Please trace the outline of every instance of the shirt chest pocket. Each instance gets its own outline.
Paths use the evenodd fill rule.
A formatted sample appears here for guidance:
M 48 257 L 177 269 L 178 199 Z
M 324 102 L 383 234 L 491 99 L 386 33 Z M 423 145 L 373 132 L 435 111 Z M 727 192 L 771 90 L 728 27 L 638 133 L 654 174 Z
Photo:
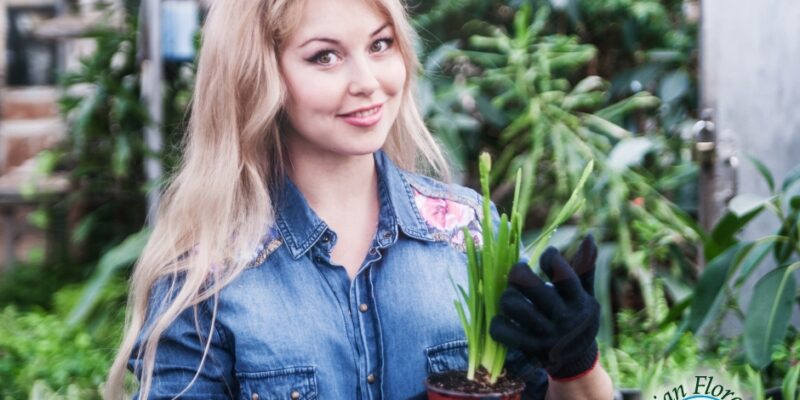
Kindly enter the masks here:
M 427 365 L 428 373 L 438 373 L 448 371 L 466 371 L 468 368 L 468 349 L 466 340 L 456 340 L 429 347 L 425 351 L 427 359 Z
M 240 384 L 241 400 L 318 400 L 315 367 L 308 366 L 306 367 L 294 367 L 261 372 L 245 373 L 236 373 Z

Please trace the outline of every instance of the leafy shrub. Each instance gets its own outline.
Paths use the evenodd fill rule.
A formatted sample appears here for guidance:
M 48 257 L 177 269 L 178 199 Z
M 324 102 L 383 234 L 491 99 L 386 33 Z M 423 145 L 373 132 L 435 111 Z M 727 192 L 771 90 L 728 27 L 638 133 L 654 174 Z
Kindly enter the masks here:
M 78 392 L 81 399 L 100 399 L 98 389 L 103 382 L 115 350 L 114 346 L 107 342 L 98 341 L 83 328 L 68 326 L 63 319 L 56 315 L 37 312 L 20 312 L 11 305 L 0 312 L 0 380 L 3 384 L 0 388 L 0 399 L 20 399 L 27 398 L 30 391 L 38 381 L 52 388 L 67 389 Z
M 91 314 L 86 315 L 77 323 L 70 323 L 69 318 L 85 296 L 87 284 L 70 285 L 53 294 L 53 310 L 49 313 L 40 310 L 22 311 L 14 306 L 7 306 L 0 311 L 0 380 L 4 383 L 0 388 L 0 399 L 20 399 L 35 395 L 44 398 L 53 398 L 57 395 L 63 395 L 71 399 L 100 399 L 98 389 L 104 380 L 120 339 L 124 317 L 123 311 L 126 294 L 126 282 L 120 278 L 108 282 L 95 297 L 98 305 L 93 308 Z

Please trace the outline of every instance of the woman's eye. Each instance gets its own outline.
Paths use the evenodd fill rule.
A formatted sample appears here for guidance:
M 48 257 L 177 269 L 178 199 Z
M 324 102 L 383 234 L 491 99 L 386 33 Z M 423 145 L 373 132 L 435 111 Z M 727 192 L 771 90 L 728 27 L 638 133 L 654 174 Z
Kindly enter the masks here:
M 393 45 L 394 40 L 390 38 L 384 38 L 376 41 L 372 43 L 370 50 L 375 53 L 383 52 L 389 49 Z
M 324 50 L 315 54 L 309 61 L 320 65 L 327 66 L 335 64 L 338 60 L 338 56 L 333 51 L 329 50 Z

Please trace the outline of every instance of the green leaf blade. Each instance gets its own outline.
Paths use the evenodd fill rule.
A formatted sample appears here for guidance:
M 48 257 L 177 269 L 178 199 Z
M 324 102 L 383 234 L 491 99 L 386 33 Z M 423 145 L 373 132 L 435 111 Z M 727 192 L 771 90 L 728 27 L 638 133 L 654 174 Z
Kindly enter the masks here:
M 787 267 L 778 268 L 770 272 L 760 279 L 754 289 L 752 298 L 748 307 L 745 325 L 744 345 L 748 361 L 756 368 L 762 369 L 770 364 L 773 347 L 785 337 L 788 328 L 793 300 L 796 290 L 796 282 L 793 274 L 800 266 L 800 261 Z

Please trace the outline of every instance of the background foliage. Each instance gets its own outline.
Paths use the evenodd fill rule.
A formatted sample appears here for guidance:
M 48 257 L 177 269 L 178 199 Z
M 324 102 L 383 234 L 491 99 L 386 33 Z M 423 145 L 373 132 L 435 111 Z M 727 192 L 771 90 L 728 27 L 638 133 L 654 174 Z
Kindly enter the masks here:
M 498 155 L 492 183 L 499 186 L 494 201 L 507 206 L 514 173 L 520 166 L 536 169 L 523 187 L 525 226 L 544 226 L 572 189 L 587 159 L 595 159 L 597 170 L 588 184 L 587 205 L 572 227 L 561 229 L 565 246 L 579 233 L 589 229 L 603 241 L 597 292 L 605 312 L 600 339 L 606 346 L 613 346 L 614 310 L 633 308 L 655 316 L 657 292 L 665 288 L 669 303 L 684 301 L 696 276 L 697 255 L 692 245 L 702 234 L 695 222 L 695 170 L 686 136 L 697 94 L 694 78 L 696 24 L 684 14 L 683 2 L 636 1 L 569 1 L 565 2 L 463 1 L 446 3 L 418 3 L 420 31 L 425 43 L 424 62 L 426 79 L 420 90 L 429 123 L 446 145 L 453 160 L 465 170 L 463 181 L 477 187 L 472 161 L 482 149 Z M 655 329 L 657 320 L 652 316 L 644 326 Z M 666 284 L 655 286 L 655 280 L 663 280 Z

